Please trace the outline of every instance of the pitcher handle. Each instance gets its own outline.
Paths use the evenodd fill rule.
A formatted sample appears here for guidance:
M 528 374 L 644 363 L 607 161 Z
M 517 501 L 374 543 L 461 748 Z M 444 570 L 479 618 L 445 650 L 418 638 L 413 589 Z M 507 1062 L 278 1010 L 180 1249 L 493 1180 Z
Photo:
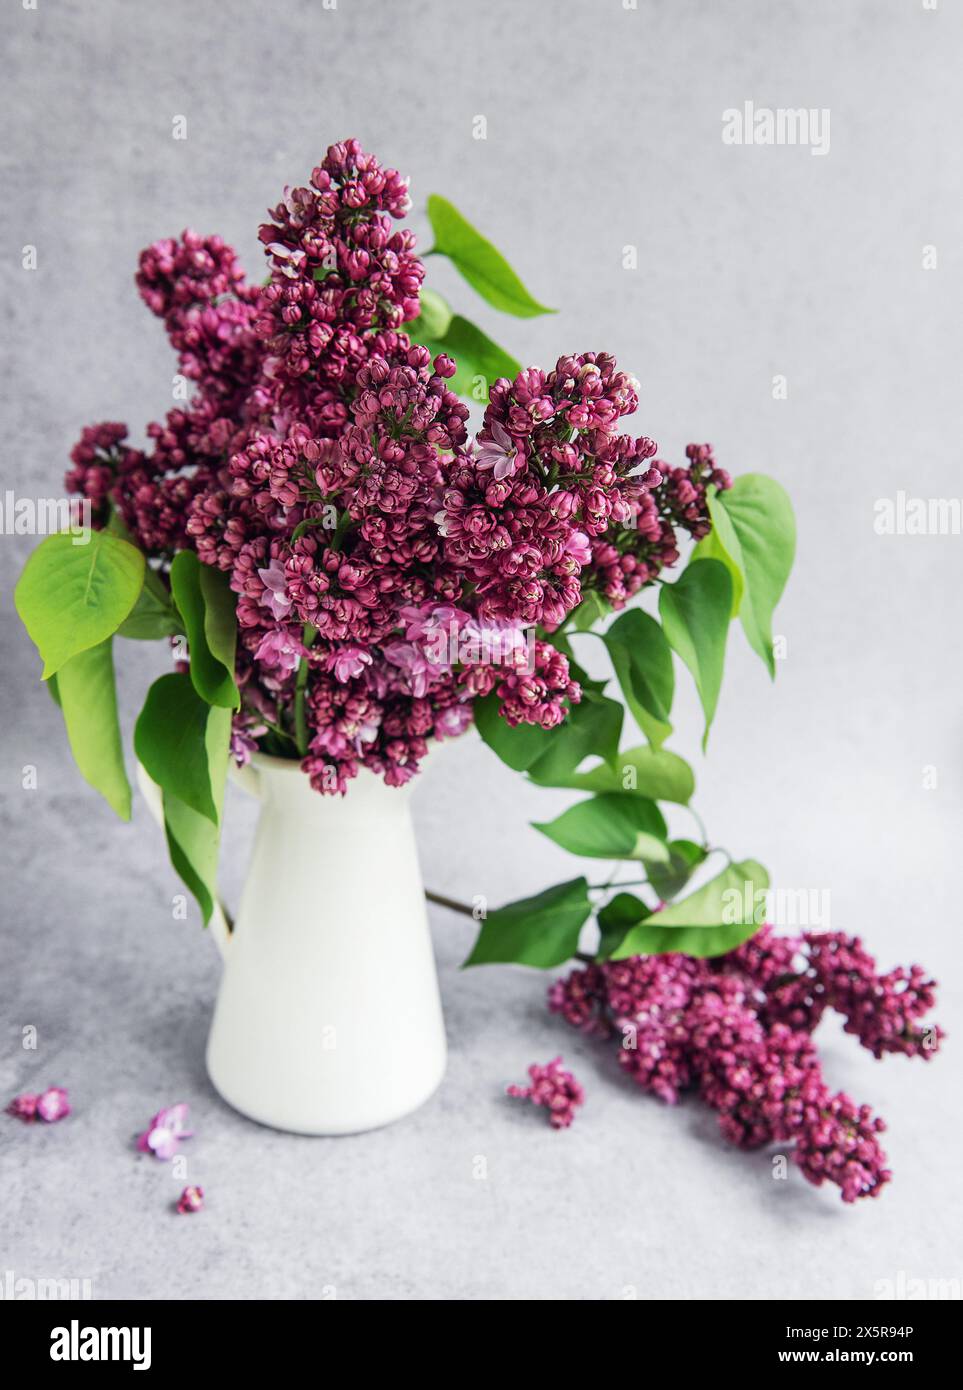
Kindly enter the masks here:
M 162 790 L 149 775 L 138 760 L 136 766 L 136 778 L 139 789 L 155 821 L 166 834 L 163 807 Z M 215 897 L 209 924 L 210 930 L 221 956 L 226 959 L 231 932 L 223 907 L 219 899 Z

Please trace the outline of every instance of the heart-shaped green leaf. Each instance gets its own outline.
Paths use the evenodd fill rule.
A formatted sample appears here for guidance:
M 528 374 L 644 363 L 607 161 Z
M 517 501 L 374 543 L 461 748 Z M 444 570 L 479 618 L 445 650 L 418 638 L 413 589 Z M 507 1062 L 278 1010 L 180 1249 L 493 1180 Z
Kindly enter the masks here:
M 590 688 L 583 688 L 581 701 L 572 707 L 565 721 L 552 730 L 545 749 L 528 769 L 530 777 L 541 785 L 555 786 L 562 785 L 584 759 L 593 754 L 606 759 L 616 757 L 625 712 L 621 704 L 602 695 Z
M 78 653 L 62 666 L 50 683 L 55 689 L 76 764 L 85 780 L 105 797 L 118 816 L 129 821 L 131 810 L 131 791 L 125 768 L 119 724 L 111 638 L 95 646 Z
M 425 344 L 427 340 L 442 340 L 447 332 L 453 316 L 453 311 L 442 295 L 424 285 L 419 294 L 420 312 L 417 318 L 404 324 L 403 329 L 415 343 Z
M 536 301 L 500 252 L 446 199 L 438 195 L 428 197 L 427 209 L 435 239 L 432 251 L 446 255 L 472 287 L 496 309 L 524 318 L 555 312 Z
M 621 705 L 600 695 L 595 690 L 585 689 L 581 702 L 572 707 L 563 723 L 550 730 L 527 724 L 509 726 L 499 713 L 499 701 L 494 693 L 476 700 L 473 707 L 476 726 L 481 737 L 506 764 L 517 771 L 527 771 L 543 785 L 564 785 L 564 779 L 585 758 L 593 753 L 603 756 L 614 756 L 618 746 L 623 714 Z
M 134 743 L 138 758 L 149 775 L 161 788 L 216 825 L 219 819 L 231 725 L 231 712 L 224 707 L 210 706 L 197 694 L 187 674 L 172 673 L 161 677 L 151 686 L 135 728 Z
M 144 581 L 145 557 L 135 546 L 105 530 L 60 532 L 47 537 L 30 555 L 14 592 L 17 611 L 44 662 L 43 679 L 48 679 L 76 655 L 110 638 L 134 607 Z
M 647 875 L 652 887 L 662 901 L 669 902 L 686 886 L 695 870 L 708 856 L 704 846 L 685 839 L 669 841 L 669 863 L 646 863 Z
M 171 862 L 178 875 L 197 901 L 205 926 L 209 922 L 217 896 L 217 875 L 219 852 L 219 828 L 211 820 L 197 812 L 170 792 L 164 791 L 163 804 L 166 835 Z
M 195 552 L 186 550 L 175 555 L 171 568 L 172 593 L 185 624 L 190 656 L 190 677 L 197 693 L 209 704 L 235 709 L 239 707 L 240 697 L 234 678 L 234 666 L 236 635 L 235 599 L 225 574 L 201 564 Z
M 178 635 L 184 632 L 184 625 L 170 600 L 159 595 L 145 582 L 133 608 L 117 630 L 117 635 L 128 639 L 139 640 L 155 640 Z M 145 575 L 152 573 L 148 568 Z
M 659 609 L 665 637 L 692 673 L 705 715 L 704 750 L 715 712 L 721 687 L 732 601 L 732 582 L 726 566 L 718 560 L 707 559 L 690 563 L 673 585 L 665 584 L 660 588 Z
M 602 960 L 609 959 L 624 939 L 628 930 L 651 915 L 650 909 L 635 895 L 620 891 L 598 913 L 597 917 L 600 933 L 596 959 Z
M 775 675 L 772 633 L 772 616 L 791 571 L 795 550 L 795 523 L 791 503 L 786 492 L 775 480 L 759 473 L 738 476 L 731 489 L 721 492 L 709 489 L 708 504 L 717 542 L 726 552 L 731 563 L 742 575 L 744 588 L 739 614 L 747 639 L 767 665 L 771 675 Z
M 602 637 L 607 649 L 626 702 L 643 733 L 654 747 L 660 747 L 672 729 L 669 719 L 674 692 L 674 673 L 671 649 L 658 622 L 640 609 L 632 609 L 617 619 Z
M 725 954 L 756 933 L 761 923 L 760 898 L 769 885 L 768 875 L 761 865 L 749 859 L 729 866 L 702 887 L 684 899 L 669 905 L 629 930 L 612 955 L 615 960 L 639 954 L 656 954 L 679 952 L 702 958 Z
M 586 857 L 609 859 L 642 859 L 667 864 L 669 860 L 665 821 L 654 802 L 631 794 L 605 793 L 575 805 L 549 823 L 533 823 L 535 828 L 569 852 Z
M 606 600 L 595 590 L 590 590 L 584 597 L 572 614 L 572 628 L 579 633 L 588 631 L 598 622 L 605 618 L 612 611 L 611 604 Z
M 227 573 L 204 564 L 198 564 L 201 594 L 204 602 L 204 633 L 210 653 L 233 676 L 237 641 L 236 596 L 230 587 L 230 582 Z
M 703 559 L 714 559 L 724 564 L 729 572 L 732 583 L 733 593 L 730 618 L 738 617 L 744 588 L 744 582 L 741 570 L 734 562 L 721 543 L 715 530 L 711 530 L 694 548 L 690 557 L 690 564 Z
M 514 902 L 489 913 L 484 921 L 471 953 L 465 963 L 465 967 L 486 963 L 519 963 L 545 969 L 554 967 L 570 959 L 577 952 L 580 931 L 591 910 L 586 879 L 581 877 L 545 890 L 535 896 Z
M 499 713 L 499 700 L 494 692 L 474 701 L 473 710 L 475 725 L 482 739 L 496 754 L 500 759 L 515 771 L 525 771 L 547 751 L 554 731 L 547 731 L 536 725 L 522 724 L 511 727 Z
M 654 800 L 687 804 L 694 792 L 694 776 L 691 768 L 682 758 L 666 749 L 655 749 L 647 744 L 617 752 L 610 763 L 603 762 L 586 771 L 563 774 L 550 781 L 544 778 L 541 761 L 529 769 L 529 777 L 539 785 L 577 789 L 592 792 L 629 792 Z

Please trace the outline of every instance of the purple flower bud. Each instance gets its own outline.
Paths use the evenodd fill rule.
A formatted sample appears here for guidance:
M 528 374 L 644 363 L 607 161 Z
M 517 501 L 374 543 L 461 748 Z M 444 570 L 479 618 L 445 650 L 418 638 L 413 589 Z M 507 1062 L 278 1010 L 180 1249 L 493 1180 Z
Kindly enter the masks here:
M 204 1190 L 198 1186 L 188 1186 L 183 1189 L 175 1208 L 179 1214 L 191 1214 L 204 1210 Z

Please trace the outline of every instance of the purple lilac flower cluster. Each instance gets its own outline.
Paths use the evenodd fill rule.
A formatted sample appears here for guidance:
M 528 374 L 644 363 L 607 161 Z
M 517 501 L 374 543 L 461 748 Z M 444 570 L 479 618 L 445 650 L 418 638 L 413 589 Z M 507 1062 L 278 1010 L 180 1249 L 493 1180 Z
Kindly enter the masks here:
M 674 565 L 679 559 L 678 536 L 681 531 L 698 541 L 710 533 L 711 524 L 706 497 L 707 488 L 712 485 L 721 491 L 731 487 L 731 475 L 716 465 L 711 444 L 690 444 L 686 450 L 689 466 L 675 469 L 657 458 L 653 463 L 661 481 L 637 498 L 637 510 L 630 524 L 611 528 L 603 537 L 593 538 L 590 571 L 592 586 L 617 609 L 645 585 L 653 582 L 663 567 Z
M 794 1160 L 811 1183 L 837 1183 L 845 1202 L 878 1194 L 891 1176 L 878 1137 L 885 1123 L 826 1083 L 811 1034 L 827 1006 L 843 1014 L 845 1025 L 877 1058 L 890 1051 L 926 1059 L 936 1051 L 943 1035 L 939 1027 L 921 1027 L 919 1020 L 934 1004 L 934 984 L 917 965 L 880 974 L 859 940 L 839 933 L 778 937 L 769 926 L 728 956 L 706 962 L 679 954 L 639 957 L 588 965 L 551 985 L 548 1005 L 574 1027 L 596 1036 L 619 1040 L 618 1062 L 641 1088 L 671 1104 L 691 1089 L 718 1112 L 721 1132 L 730 1141 L 749 1150 L 770 1143 L 792 1143 Z
M 473 699 L 494 691 L 505 719 L 554 727 L 581 696 L 564 657 L 545 640 L 592 588 L 617 607 L 677 557 L 677 531 L 700 537 L 709 527 L 705 489 L 729 485 L 707 446 L 691 446 L 686 469 L 654 464 L 655 443 L 617 432 L 618 422 L 637 407 L 637 386 L 606 353 L 562 357 L 550 373 L 532 369 L 494 383 L 478 440 L 466 435 L 467 408 L 448 387 L 456 364 L 412 342 L 403 326 L 417 316 L 423 271 L 411 232 L 393 225 L 410 207 L 405 181 L 350 140 L 331 147 L 306 186 L 288 190 L 259 233 L 269 263 L 266 284 L 250 284 L 224 240 L 188 232 L 143 251 L 136 280 L 143 300 L 163 322 L 192 397 L 147 428 L 148 449 L 128 446 L 126 426 L 110 423 L 89 427 L 73 452 L 67 487 L 91 500 L 95 524 L 104 524 L 112 507 L 163 574 L 177 549 L 192 547 L 204 563 L 226 572 L 238 597 L 237 677 L 243 703 L 234 725 L 233 752 L 244 761 L 270 727 L 295 745 L 297 700 L 307 726 L 300 739 L 304 766 L 318 790 L 341 792 L 362 765 L 398 786 L 412 777 L 431 740 L 460 734 L 470 722 Z
M 506 1087 L 506 1093 L 513 1098 L 528 1099 L 536 1106 L 546 1108 L 549 1113 L 549 1123 L 553 1129 L 569 1128 L 574 1120 L 577 1108 L 584 1103 L 584 1090 L 574 1075 L 563 1068 L 560 1055 L 544 1065 L 532 1064 L 528 1069 L 531 1084 L 527 1086 L 513 1084 Z

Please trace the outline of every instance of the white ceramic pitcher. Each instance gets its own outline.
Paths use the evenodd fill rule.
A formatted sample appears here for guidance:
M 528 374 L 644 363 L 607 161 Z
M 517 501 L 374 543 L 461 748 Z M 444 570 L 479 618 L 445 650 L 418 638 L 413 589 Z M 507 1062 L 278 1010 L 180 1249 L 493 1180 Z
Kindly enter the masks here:
M 383 1126 L 415 1110 L 435 1091 L 445 1071 L 446 1045 L 437 978 L 410 810 L 410 787 L 392 788 L 363 767 L 343 798 L 316 793 L 298 763 L 256 754 L 250 766 L 231 774 L 263 803 L 246 881 L 233 931 L 217 906 L 210 925 L 225 962 L 207 1049 L 207 1071 L 220 1096 L 246 1116 L 275 1128 L 312 1135 L 348 1134 Z M 160 790 L 139 766 L 138 781 L 154 815 L 162 818 Z

